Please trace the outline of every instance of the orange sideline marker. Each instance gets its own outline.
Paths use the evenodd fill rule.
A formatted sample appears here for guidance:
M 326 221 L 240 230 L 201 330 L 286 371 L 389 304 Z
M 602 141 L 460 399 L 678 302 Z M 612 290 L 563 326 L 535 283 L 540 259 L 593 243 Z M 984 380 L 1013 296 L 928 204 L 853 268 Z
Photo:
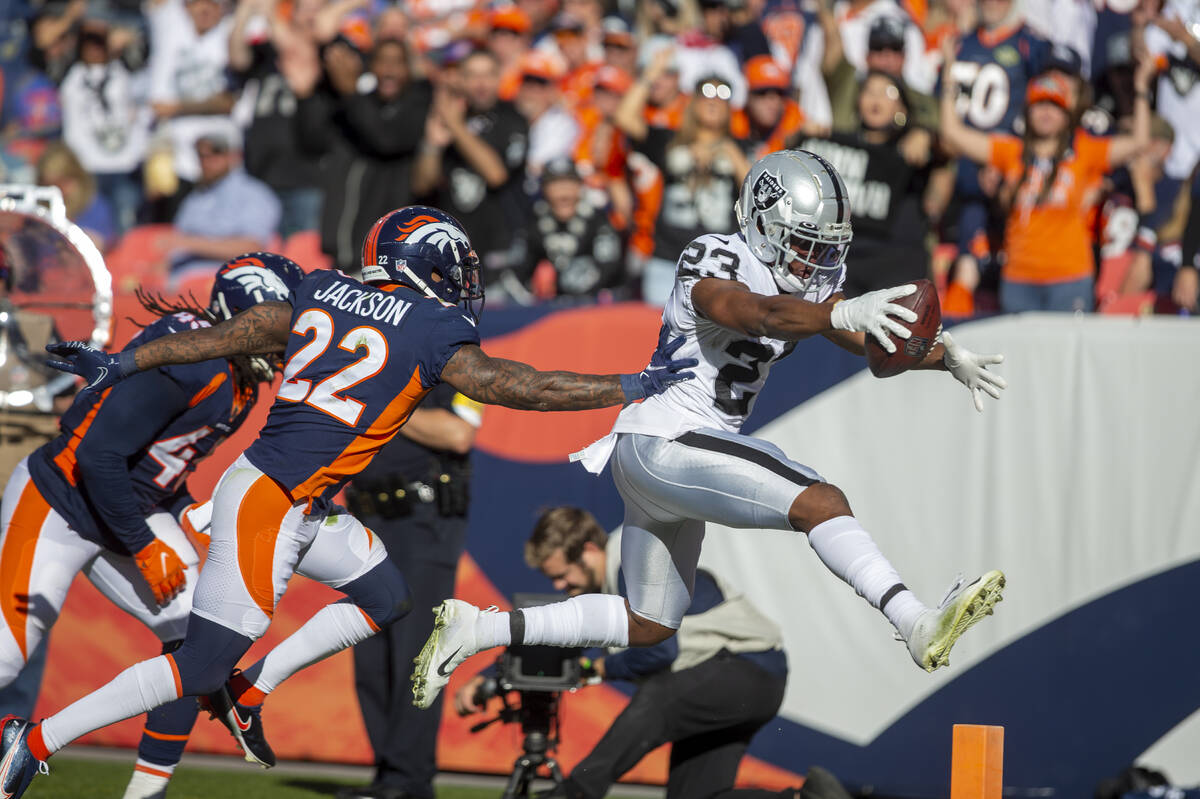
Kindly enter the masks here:
M 998 726 L 955 724 L 953 731 L 951 799 L 1001 799 L 1003 776 L 1003 745 L 1004 727 Z

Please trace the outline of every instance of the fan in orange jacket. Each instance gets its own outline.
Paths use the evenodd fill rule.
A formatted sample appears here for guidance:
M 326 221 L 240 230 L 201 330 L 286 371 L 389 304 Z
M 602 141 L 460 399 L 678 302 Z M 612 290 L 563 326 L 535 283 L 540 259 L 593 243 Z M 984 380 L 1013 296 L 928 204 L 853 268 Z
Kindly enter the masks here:
M 735 111 L 731 121 L 731 134 L 743 143 L 743 148 L 753 161 L 769 153 L 783 149 L 787 140 L 803 127 L 804 115 L 793 96 L 788 72 L 768 55 L 759 55 L 747 61 L 744 71 L 749 90 L 746 108 Z

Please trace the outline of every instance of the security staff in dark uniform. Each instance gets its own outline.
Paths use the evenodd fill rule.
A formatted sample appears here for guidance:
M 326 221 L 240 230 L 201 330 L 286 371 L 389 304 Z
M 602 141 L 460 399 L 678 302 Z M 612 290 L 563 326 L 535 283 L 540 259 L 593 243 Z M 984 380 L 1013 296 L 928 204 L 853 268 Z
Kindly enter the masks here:
M 398 435 L 346 489 L 347 508 L 384 542 L 389 555 L 408 579 L 414 607 L 431 607 L 453 593 L 457 563 L 465 545 L 470 468 L 469 454 L 480 419 L 480 406 L 444 384 L 432 390 Z M 436 741 L 441 714 L 439 704 L 422 711 L 412 705 L 409 683 L 413 660 L 432 631 L 433 614 L 414 614 L 403 623 L 393 625 L 354 647 L 356 690 L 367 734 L 375 756 L 376 776 L 370 787 L 344 789 L 337 794 L 342 799 L 434 799 L 432 780 L 436 772 Z

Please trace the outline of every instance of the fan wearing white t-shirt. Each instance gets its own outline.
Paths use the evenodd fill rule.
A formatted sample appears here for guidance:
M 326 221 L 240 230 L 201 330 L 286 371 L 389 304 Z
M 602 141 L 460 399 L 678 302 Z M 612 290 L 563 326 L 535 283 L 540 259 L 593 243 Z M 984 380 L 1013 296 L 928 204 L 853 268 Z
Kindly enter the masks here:
M 200 176 L 200 166 L 195 154 L 195 143 L 204 133 L 222 130 L 227 125 L 234 101 L 228 73 L 228 45 L 233 21 L 223 0 L 168 0 L 149 13 L 151 37 L 150 82 L 150 100 L 155 115 L 168 132 L 174 151 L 174 166 L 179 177 L 193 182 Z
M 1145 28 L 1145 44 L 1151 55 L 1159 60 L 1161 72 L 1156 95 L 1158 113 L 1171 124 L 1175 132 L 1175 140 L 1164 167 L 1167 178 L 1182 181 L 1188 178 L 1200 157 L 1200 127 L 1195 122 L 1200 119 L 1200 41 L 1192 33 L 1200 29 L 1200 4 L 1179 0 L 1167 0 L 1158 19 Z
M 146 156 L 151 115 L 142 98 L 138 97 L 134 79 L 118 58 L 110 56 L 108 47 L 109 23 L 101 18 L 85 16 L 80 25 L 79 38 L 79 59 L 68 71 L 58 89 L 63 119 L 63 138 L 85 169 L 96 177 L 98 189 L 113 208 L 117 218 L 119 231 L 124 231 L 134 224 L 142 196 L 135 173 Z

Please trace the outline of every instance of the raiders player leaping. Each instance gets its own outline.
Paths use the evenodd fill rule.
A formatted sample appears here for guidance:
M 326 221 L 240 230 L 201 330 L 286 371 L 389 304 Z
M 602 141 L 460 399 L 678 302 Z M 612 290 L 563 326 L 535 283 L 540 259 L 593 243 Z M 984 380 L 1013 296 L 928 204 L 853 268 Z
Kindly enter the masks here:
M 926 608 L 905 585 L 852 513 L 845 495 L 811 468 L 789 459 L 777 446 L 739 433 L 774 361 L 790 351 L 795 341 L 818 334 L 858 354 L 865 353 L 865 333 L 875 336 L 889 352 L 895 350 L 885 331 L 907 339 L 911 333 L 896 320 L 914 322 L 916 315 L 891 301 L 912 293 L 911 284 L 843 300 L 844 263 L 852 232 L 846 186 L 831 164 L 806 150 L 772 153 L 756 163 L 745 180 L 737 207 L 740 234 L 699 236 L 680 256 L 674 289 L 663 313 L 664 335 L 686 339 L 677 356 L 698 358 L 697 377 L 622 411 L 611 433 L 579 454 L 585 467 L 597 474 L 612 457 L 614 481 L 625 502 L 622 559 L 629 597 L 592 594 L 510 613 L 487 612 L 452 598 L 436 609 L 436 628 L 419 657 L 413 678 L 415 704 L 428 707 L 459 663 L 482 649 L 513 643 L 571 646 L 648 646 L 673 636 L 688 606 L 706 520 L 730 527 L 803 531 L 822 562 L 888 618 L 905 641 L 916 664 L 928 671 L 947 664 L 952 644 L 1000 600 L 1005 577 L 991 570 L 969 584 L 956 583 L 937 609 Z M 983 391 L 997 399 L 1006 382 L 986 368 L 1003 357 L 971 353 L 945 334 L 918 368 L 947 370 L 970 390 L 980 411 Z

